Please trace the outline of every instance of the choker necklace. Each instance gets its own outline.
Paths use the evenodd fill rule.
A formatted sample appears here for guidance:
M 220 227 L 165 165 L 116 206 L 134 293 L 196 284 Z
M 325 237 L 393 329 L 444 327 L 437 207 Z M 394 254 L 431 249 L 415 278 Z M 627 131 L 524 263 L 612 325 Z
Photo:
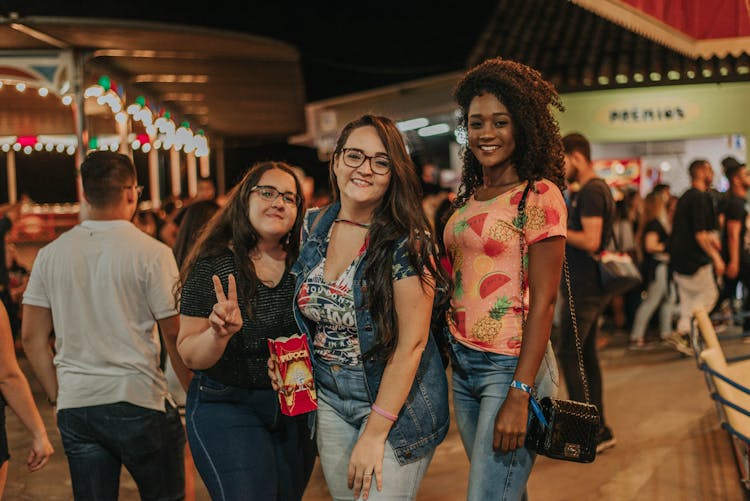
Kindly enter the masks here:
M 367 229 L 370 227 L 370 223 L 362 223 L 347 219 L 343 218 L 338 218 L 334 220 L 334 223 L 345 223 L 357 226 L 363 228 Z

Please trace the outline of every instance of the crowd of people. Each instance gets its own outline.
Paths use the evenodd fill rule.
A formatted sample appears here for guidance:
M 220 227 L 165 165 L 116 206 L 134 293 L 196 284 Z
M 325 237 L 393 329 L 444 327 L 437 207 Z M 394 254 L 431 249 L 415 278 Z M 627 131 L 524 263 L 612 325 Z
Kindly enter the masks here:
M 156 210 L 138 211 L 141 188 L 131 158 L 112 152 L 91 152 L 80 167 L 88 218 L 39 250 L 29 276 L 3 289 L 24 304 L 19 318 L 23 350 L 52 407 L 69 467 L 74 499 L 117 499 L 121 467 L 130 471 L 142 499 L 190 499 L 194 467 L 213 500 L 300 501 L 317 460 L 333 499 L 414 499 L 437 448 L 450 427 L 449 401 L 470 466 L 467 500 L 523 499 L 537 454 L 525 445 L 531 397 L 558 396 L 558 362 L 570 399 L 591 401 L 599 410 L 598 453 L 616 444 L 604 414 L 599 329 L 609 308 L 618 325 L 630 328 L 630 346 L 634 351 L 651 347 L 650 327 L 658 310 L 657 338 L 684 353 L 692 306 L 702 305 L 711 311 L 722 297 L 737 298 L 738 284 L 750 286 L 750 249 L 745 245 L 749 172 L 739 161 L 724 163 L 731 189 L 721 197 L 711 190 L 714 169 L 704 159 L 690 164 L 691 187 L 679 198 L 658 184 L 641 200 L 638 191 L 616 192 L 596 174 L 585 135 L 570 133 L 563 136 L 552 113 L 564 109 L 557 91 L 532 67 L 495 57 L 465 72 L 452 94 L 460 112 L 460 126 L 466 131 L 460 184 L 455 192 L 424 181 L 393 118 L 365 114 L 343 126 L 330 159 L 330 199 L 312 203 L 303 169 L 280 161 L 261 161 L 251 166 L 226 196 L 218 197 L 211 180 L 200 180 L 197 197 Z M 35 438 L 27 462 L 30 472 L 42 468 L 54 452 L 12 345 L 13 320 L 0 308 L 0 417 L 10 405 Z M 294 416 L 281 413 L 278 361 L 269 355 L 268 340 L 304 334 L 310 354 L 318 409 Z M 599 284 L 596 255 L 613 245 L 632 254 L 644 273 L 643 286 L 611 298 Z M 0 498 L 9 454 L 0 420 Z M 6 250 L 7 271 L 26 277 Z
M 640 287 L 635 287 L 619 298 L 612 298 L 608 307 L 613 315 L 613 327 L 628 330 L 631 351 L 649 350 L 665 342 L 687 356 L 693 353 L 688 338 L 693 307 L 699 306 L 716 315 L 719 331 L 723 328 L 722 322 L 733 321 L 733 317 L 727 318 L 726 312 L 737 313 L 748 308 L 750 297 L 750 282 L 746 275 L 750 267 L 750 242 L 745 239 L 747 224 L 746 198 L 750 184 L 750 170 L 732 156 L 722 159 L 722 170 L 730 187 L 724 192 L 718 192 L 713 186 L 716 171 L 709 161 L 701 158 L 695 159 L 687 166 L 691 185 L 679 196 L 672 193 L 668 184 L 658 183 L 642 198 L 637 190 L 631 189 L 624 194 L 617 192 L 616 212 L 625 216 L 615 218 L 615 247 L 630 254 L 641 270 L 643 281 Z M 745 322 L 745 329 L 750 328 L 750 322 Z

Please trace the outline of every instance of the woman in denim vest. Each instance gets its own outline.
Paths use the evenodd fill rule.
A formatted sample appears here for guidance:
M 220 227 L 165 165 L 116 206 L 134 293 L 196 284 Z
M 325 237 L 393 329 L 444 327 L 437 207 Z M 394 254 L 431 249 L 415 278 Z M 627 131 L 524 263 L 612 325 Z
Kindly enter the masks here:
M 325 208 L 309 210 L 304 223 L 301 253 L 292 271 L 296 274 L 295 315 L 300 329 L 307 334 L 312 347 L 318 403 L 314 426 L 322 468 L 332 499 L 413 500 L 437 445 L 445 438 L 449 423 L 447 381 L 438 350 L 429 332 L 435 285 L 445 281 L 436 264 L 435 243 L 421 207 L 419 181 L 403 140 L 394 122 L 384 117 L 366 115 L 344 126 L 330 163 L 330 175 L 335 202 Z
M 468 144 L 464 151 L 462 180 L 455 204 L 456 208 L 445 227 L 444 242 L 451 259 L 453 278 L 448 324 L 453 369 L 452 386 L 455 417 L 471 465 L 467 498 L 471 501 L 516 500 L 524 498 L 535 454 L 525 446 L 530 392 L 537 391 L 537 399 L 554 393 L 558 371 L 549 341 L 565 246 L 567 210 L 560 188 L 564 187 L 562 142 L 550 106 L 562 107 L 554 88 L 533 69 L 518 63 L 497 58 L 488 60 L 468 72 L 457 85 L 454 96 L 462 112 L 460 122 L 467 132 Z M 525 196 L 525 217 L 519 217 L 519 204 Z

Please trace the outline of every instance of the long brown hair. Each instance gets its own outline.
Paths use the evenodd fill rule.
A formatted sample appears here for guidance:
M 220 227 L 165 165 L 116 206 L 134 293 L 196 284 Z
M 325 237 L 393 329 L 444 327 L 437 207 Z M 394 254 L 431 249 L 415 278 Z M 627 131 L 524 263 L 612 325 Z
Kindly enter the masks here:
M 229 192 L 226 202 L 208 222 L 182 264 L 180 271 L 180 281 L 174 297 L 179 301 L 181 287 L 200 258 L 218 256 L 230 250 L 234 256 L 235 264 L 239 272 L 238 289 L 249 309 L 255 295 L 259 280 L 249 255 L 256 247 L 260 239 L 259 235 L 249 220 L 249 200 L 252 188 L 258 183 L 265 172 L 276 169 L 288 173 L 294 180 L 297 193 L 302 197 L 301 185 L 289 165 L 282 162 L 268 161 L 253 165 L 245 174 L 237 185 Z M 299 252 L 299 237 L 304 215 L 304 201 L 301 197 L 302 202 L 298 205 L 296 218 L 292 230 L 279 241 L 286 252 L 286 265 L 288 269 L 296 259 Z
M 329 174 L 334 201 L 340 199 L 340 193 L 334 168 L 351 133 L 356 129 L 369 126 L 374 128 L 383 144 L 391 163 L 391 177 L 389 186 L 374 214 L 368 233 L 369 241 L 364 277 L 369 287 L 366 301 L 376 327 L 377 339 L 376 344 L 364 357 L 374 354 L 389 358 L 398 342 L 397 319 L 393 299 L 392 266 L 395 247 L 404 237 L 408 240 L 406 244 L 409 261 L 417 272 L 424 286 L 445 287 L 447 280 L 440 266 L 436 252 L 437 246 L 428 220 L 421 205 L 421 187 L 414 163 L 409 155 L 403 138 L 395 123 L 390 118 L 366 114 L 349 123 L 342 129 L 330 162 Z

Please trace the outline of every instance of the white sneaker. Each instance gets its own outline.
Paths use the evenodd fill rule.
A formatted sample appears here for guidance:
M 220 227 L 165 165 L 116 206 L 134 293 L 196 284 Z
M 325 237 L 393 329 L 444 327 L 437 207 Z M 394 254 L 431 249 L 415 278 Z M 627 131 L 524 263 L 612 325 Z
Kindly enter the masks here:
M 596 453 L 598 454 L 615 446 L 617 442 L 611 431 L 610 427 L 603 427 L 599 432 L 597 438 L 597 442 Z

